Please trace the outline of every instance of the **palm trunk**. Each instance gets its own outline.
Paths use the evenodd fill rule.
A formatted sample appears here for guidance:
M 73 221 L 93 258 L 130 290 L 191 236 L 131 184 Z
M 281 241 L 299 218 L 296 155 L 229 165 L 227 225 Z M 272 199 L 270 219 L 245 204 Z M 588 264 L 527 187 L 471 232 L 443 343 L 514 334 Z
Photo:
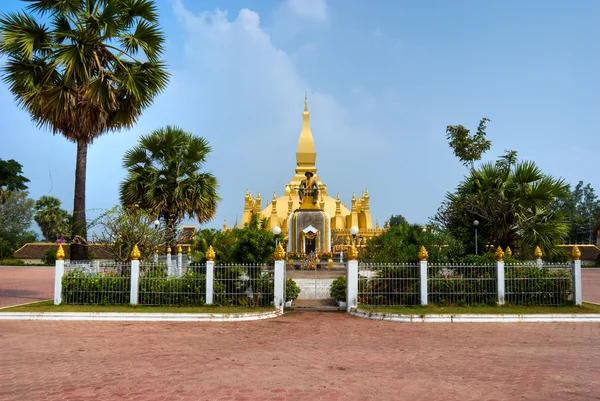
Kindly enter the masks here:
M 77 236 L 83 239 L 82 243 L 72 243 L 70 247 L 70 260 L 88 260 L 87 234 L 85 197 L 87 153 L 88 143 L 83 139 L 78 139 L 77 144 L 77 153 L 75 179 L 74 204 L 73 210 L 72 231 L 73 237 Z

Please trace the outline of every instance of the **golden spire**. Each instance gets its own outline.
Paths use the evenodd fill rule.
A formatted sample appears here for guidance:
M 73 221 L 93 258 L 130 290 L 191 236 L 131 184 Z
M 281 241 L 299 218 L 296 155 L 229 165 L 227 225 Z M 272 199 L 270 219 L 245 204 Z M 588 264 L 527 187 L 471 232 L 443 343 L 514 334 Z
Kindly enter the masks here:
M 536 246 L 535 250 L 534 251 L 534 255 L 536 259 L 542 259 L 543 254 L 539 246 Z
M 296 173 L 303 175 L 307 171 L 311 171 L 313 174 L 317 172 L 315 166 L 316 158 L 316 154 L 314 146 L 314 141 L 310 126 L 310 114 L 308 110 L 308 105 L 307 94 L 305 94 L 305 105 L 303 113 L 303 118 L 302 127 L 298 143 L 298 149 L 296 155 L 297 166 Z
M 56 253 L 56 260 L 64 260 L 65 256 L 65 253 L 63 248 L 62 245 L 59 245 L 59 246 Z
M 226 217 L 224 217 L 223 225 L 222 227 L 222 231 L 227 231 L 227 226 Z
M 289 194 L 288 195 L 288 210 L 287 215 L 289 218 L 289 216 L 293 211 L 293 201 L 291 193 Z
M 376 218 L 376 230 L 379 230 L 380 228 L 377 216 Z
M 141 254 L 137 245 L 136 243 L 133 248 L 130 255 L 132 261 L 133 260 L 139 260 L 139 259 L 141 256 Z
M 504 255 L 505 254 L 500 245 L 499 244 L 495 252 L 495 257 L 498 262 L 499 262 L 503 261 Z
M 285 191 L 285 195 L 290 195 L 291 193 L 291 189 L 289 184 L 286 184 Z
M 421 246 L 419 251 L 418 253 L 418 257 L 420 261 L 426 261 L 429 255 L 424 246 Z
M 205 254 L 207 261 L 214 261 L 216 255 L 214 250 L 212 246 L 211 244 Z
M 580 250 L 579 249 L 576 245 L 574 245 L 571 251 L 571 258 L 574 260 L 580 260 L 581 254 Z
M 236 216 L 235 225 L 234 223 L 234 228 L 237 229 L 238 227 L 238 216 Z
M 305 97 L 304 104 L 305 102 L 304 111 L 307 112 L 308 112 L 308 104 L 307 95 L 307 91 L 305 91 Z

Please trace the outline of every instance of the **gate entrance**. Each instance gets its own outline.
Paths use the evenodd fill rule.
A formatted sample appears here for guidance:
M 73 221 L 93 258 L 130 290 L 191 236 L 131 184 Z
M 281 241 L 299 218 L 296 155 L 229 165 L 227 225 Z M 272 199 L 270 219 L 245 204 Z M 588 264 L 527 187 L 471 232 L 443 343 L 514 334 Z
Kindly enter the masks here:
M 308 256 L 304 260 L 288 261 L 286 264 L 286 279 L 292 279 L 300 289 L 300 292 L 297 299 L 293 300 L 291 305 L 287 306 L 294 308 L 327 310 L 338 310 L 338 302 L 331 298 L 331 285 L 336 278 L 346 275 L 346 267 L 344 263 L 336 262 L 329 260 L 321 261 L 313 254 Z M 305 245 L 308 247 L 308 240 Z

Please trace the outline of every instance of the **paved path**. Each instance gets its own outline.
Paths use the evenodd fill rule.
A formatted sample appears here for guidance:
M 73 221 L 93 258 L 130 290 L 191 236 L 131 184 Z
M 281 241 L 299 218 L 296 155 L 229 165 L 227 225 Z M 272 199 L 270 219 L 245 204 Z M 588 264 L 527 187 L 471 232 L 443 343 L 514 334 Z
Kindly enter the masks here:
M 45 300 L 52 299 L 54 290 L 54 267 L 49 267 L 40 268 L 32 267 L 20 267 L 14 268 L 4 267 L 0 267 L 0 308 L 8 306 Z
M 591 269 L 582 269 L 582 291 L 584 301 L 594 302 L 600 304 L 600 268 Z
M 68 399 L 107 400 L 121 399 L 142 400 L 363 400 L 432 399 L 455 400 L 587 400 L 600 399 L 600 324 L 403 324 L 365 320 L 340 313 L 308 312 L 291 312 L 280 318 L 266 321 L 204 324 L 188 323 L 43 322 L 9 321 L 0 323 L 0 400 Z

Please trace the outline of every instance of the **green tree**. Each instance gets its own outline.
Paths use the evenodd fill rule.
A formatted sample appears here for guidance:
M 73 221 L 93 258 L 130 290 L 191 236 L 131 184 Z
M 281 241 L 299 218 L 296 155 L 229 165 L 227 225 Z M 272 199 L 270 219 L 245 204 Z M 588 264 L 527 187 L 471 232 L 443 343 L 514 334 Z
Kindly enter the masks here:
M 401 215 L 392 215 L 386 222 L 384 226 L 395 227 L 405 224 L 408 224 L 407 220 Z
M 60 1 L 42 0 L 28 0 L 27 12 L 6 13 L 0 16 L 0 53 L 8 58 L 3 70 L 4 79 L 19 105 L 28 112 L 38 126 L 51 129 L 54 134 L 60 134 L 77 144 L 77 153 L 72 233 L 87 240 L 85 188 L 87 155 L 88 147 L 95 138 L 109 131 L 116 131 L 133 126 L 145 108 L 151 104 L 155 96 L 166 88 L 168 77 L 164 63 L 160 61 L 164 38 L 159 26 L 156 8 L 152 0 L 64 0 Z M 87 259 L 87 247 L 72 244 L 71 260 Z
M 472 170 L 476 169 L 475 168 L 474 162 L 480 160 L 483 154 L 491 148 L 491 141 L 485 139 L 486 133 L 486 123 L 491 121 L 487 118 L 482 118 L 478 126 L 477 131 L 473 136 L 469 135 L 470 131 L 461 125 L 453 126 L 449 125 L 446 129 L 446 137 L 449 141 L 449 145 L 453 150 L 455 155 L 465 166 L 470 164 Z
M 35 202 L 28 198 L 28 193 L 24 191 L 8 191 L 5 203 L 0 203 L 0 239 L 5 239 L 2 246 L 5 250 L 2 252 L 7 254 L 6 248 L 13 251 L 25 243 L 35 241 L 36 237 L 34 233 L 29 230 L 32 222 L 33 210 Z M 9 244 L 10 248 L 6 245 Z
M 268 228 L 267 219 L 261 219 L 258 214 L 253 214 L 250 222 L 241 229 L 234 229 L 234 234 L 236 237 L 236 241 L 232 248 L 232 261 L 239 263 L 255 263 L 260 264 L 269 261 L 275 249 L 275 236 Z
M 9 191 L 25 191 L 28 187 L 24 184 L 31 181 L 22 175 L 22 165 L 14 160 L 13 159 L 5 160 L 0 159 L 0 203 L 4 202 L 7 199 Z
M 597 196 L 594 189 L 589 183 L 584 185 L 583 181 L 580 181 L 570 192 L 568 197 L 563 202 L 559 202 L 558 208 L 566 214 L 570 225 L 569 232 L 569 243 L 585 243 L 594 244 L 596 240 L 596 233 L 594 226 L 597 218 L 600 214 L 600 201 Z
M 200 261 L 206 261 L 205 254 L 211 245 L 215 253 L 215 261 L 218 263 L 233 263 L 232 251 L 234 245 L 237 240 L 236 236 L 237 230 L 232 230 L 224 231 L 216 229 L 204 229 L 197 232 L 194 239 L 194 250 L 199 253 Z
M 43 196 L 35 202 L 35 213 L 34 218 L 41 230 L 44 237 L 47 241 L 54 242 L 61 237 L 66 238 L 70 238 L 70 233 L 71 217 L 67 211 L 61 208 L 61 201 L 55 197 L 47 196 Z
M 455 193 L 447 193 L 446 198 L 434 220 L 443 228 L 451 232 L 467 244 L 473 244 L 473 220 L 479 220 L 478 233 L 483 244 L 500 245 L 505 248 L 509 245 L 513 250 L 517 245 L 521 250 L 523 257 L 532 257 L 534 247 L 539 245 L 545 254 L 551 257 L 558 257 L 559 252 L 554 245 L 562 243 L 568 232 L 568 227 L 564 213 L 552 206 L 558 201 L 568 196 L 568 187 L 563 180 L 546 175 L 531 160 L 512 164 L 492 163 L 484 163 L 479 169 L 475 170 L 461 182 Z
M 176 226 L 186 217 L 195 218 L 202 224 L 211 220 L 215 215 L 218 198 L 217 190 L 218 186 L 216 178 L 211 174 L 202 171 L 207 156 L 211 149 L 205 139 L 186 132 L 177 127 L 167 126 L 140 138 L 139 145 L 126 152 L 122 164 L 127 170 L 127 176 L 120 186 L 120 201 L 125 208 L 139 207 L 162 219 L 166 226 L 167 234 L 166 242 L 174 246 Z

